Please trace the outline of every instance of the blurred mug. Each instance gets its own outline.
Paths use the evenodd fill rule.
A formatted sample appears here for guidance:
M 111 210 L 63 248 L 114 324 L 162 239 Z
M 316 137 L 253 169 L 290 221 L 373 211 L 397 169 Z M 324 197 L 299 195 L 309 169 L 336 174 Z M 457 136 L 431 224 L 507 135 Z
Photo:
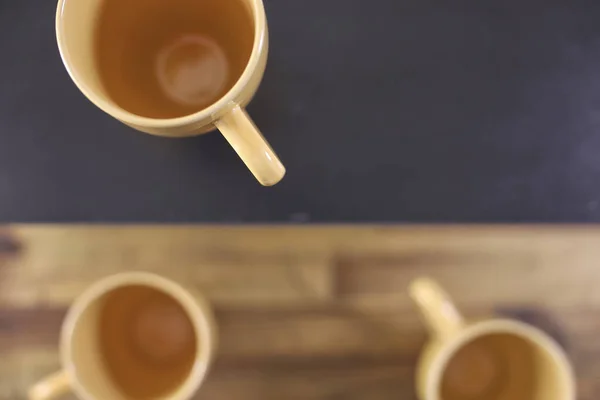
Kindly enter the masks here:
M 182 400 L 191 398 L 204 381 L 216 347 L 215 326 L 211 309 L 203 298 L 174 282 L 150 273 L 133 272 L 114 275 L 97 282 L 77 298 L 69 310 L 62 327 L 60 342 L 60 352 L 62 369 L 33 386 L 29 392 L 29 400 L 47 400 L 59 397 L 69 391 L 73 391 L 79 398 L 86 400 L 116 400 L 149 399 Z
M 219 48 L 217 42 L 203 37 L 183 34 L 178 42 L 167 48 L 156 57 L 155 64 L 164 66 L 166 72 L 142 86 L 136 81 L 151 73 L 158 75 L 144 58 L 130 59 L 162 29 L 177 29 L 172 20 L 182 21 L 208 13 L 206 22 L 194 29 L 215 29 L 226 41 L 231 39 L 236 28 L 225 18 L 232 9 L 195 9 L 202 2 L 153 2 L 166 9 L 144 11 L 149 1 L 140 1 L 134 4 L 130 1 L 112 2 L 123 9 L 130 7 L 114 20 L 125 26 L 123 35 L 111 39 L 108 48 L 114 48 L 126 40 L 128 35 L 145 38 L 138 45 L 134 42 L 135 51 L 123 50 L 115 56 L 117 71 L 129 70 L 132 76 L 120 77 L 114 86 L 123 87 L 134 82 L 143 89 L 154 85 L 155 81 L 175 92 L 166 95 L 182 104 L 198 104 L 199 109 L 191 108 L 183 114 L 175 114 L 164 117 L 159 114 L 140 115 L 141 113 L 116 102 L 107 92 L 96 52 L 98 44 L 98 28 L 102 15 L 102 5 L 108 0 L 59 0 L 56 17 L 56 36 L 63 63 L 75 84 L 96 106 L 123 123 L 143 132 L 166 137 L 182 137 L 196 135 L 218 129 L 234 149 L 251 172 L 262 185 L 269 186 L 278 183 L 285 175 L 285 168 L 246 112 L 245 107 L 255 94 L 264 74 L 268 51 L 268 27 L 262 0 L 238 0 L 251 16 L 248 34 L 237 32 L 243 38 L 254 37 L 243 50 L 249 54 L 248 58 L 239 57 L 241 65 L 240 73 L 228 91 L 223 77 L 228 69 L 225 52 Z M 156 90 L 145 95 L 136 94 L 139 102 L 159 98 Z M 198 93 L 204 93 L 213 102 L 197 103 Z M 186 56 L 213 57 L 191 61 L 181 55 L 185 50 Z M 139 26 L 133 23 L 151 15 L 153 19 Z M 154 112 L 164 113 L 167 107 L 153 104 Z M 180 63 L 178 75 L 165 75 L 172 72 L 176 63 Z M 214 75 L 205 74 L 203 68 L 213 68 Z M 118 30 L 116 22 L 107 28 Z M 236 53 L 235 47 L 229 53 Z
M 572 368 L 564 352 L 556 342 L 543 332 L 529 325 L 514 320 L 492 319 L 476 322 L 465 322 L 446 293 L 432 280 L 421 278 L 411 283 L 410 292 L 423 317 L 431 336 L 421 356 L 417 373 L 417 392 L 421 400 L 576 400 L 574 378 Z

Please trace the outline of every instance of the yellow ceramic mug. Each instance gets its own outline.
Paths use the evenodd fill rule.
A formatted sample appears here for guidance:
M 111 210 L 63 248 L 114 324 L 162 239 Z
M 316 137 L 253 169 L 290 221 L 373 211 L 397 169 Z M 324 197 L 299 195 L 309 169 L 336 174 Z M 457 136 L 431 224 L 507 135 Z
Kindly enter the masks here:
M 576 400 L 575 387 L 572 369 L 566 356 L 557 343 L 546 334 L 529 325 L 514 320 L 492 319 L 476 322 L 465 322 L 449 298 L 435 282 L 423 278 L 412 282 L 410 289 L 411 296 L 417 305 L 432 336 L 420 359 L 417 375 L 417 391 L 421 400 Z
M 204 380 L 216 348 L 216 329 L 212 312 L 205 300 L 198 294 L 185 289 L 177 283 L 150 273 L 133 272 L 114 275 L 95 283 L 76 300 L 70 309 L 63 324 L 60 341 L 60 350 L 62 369 L 33 386 L 29 393 L 29 400 L 47 400 L 57 398 L 71 390 L 80 398 L 86 400 L 127 400 L 133 398 L 159 398 L 165 400 L 183 400 L 192 397 Z
M 178 118 L 164 119 L 147 118 L 133 114 L 116 105 L 106 94 L 102 86 L 94 60 L 93 38 L 96 20 L 102 0 L 59 0 L 56 18 L 56 34 L 61 57 L 72 79 L 82 92 L 99 108 L 124 123 L 138 130 L 157 135 L 169 137 L 180 137 L 196 135 L 218 128 L 259 182 L 265 186 L 273 185 L 280 181 L 285 173 L 285 168 L 248 115 L 244 108 L 254 95 L 262 79 L 266 64 L 268 51 L 268 32 L 266 18 L 262 0 L 244 0 L 252 11 L 255 30 L 254 42 L 250 58 L 240 78 L 226 94 L 210 106 L 196 113 Z

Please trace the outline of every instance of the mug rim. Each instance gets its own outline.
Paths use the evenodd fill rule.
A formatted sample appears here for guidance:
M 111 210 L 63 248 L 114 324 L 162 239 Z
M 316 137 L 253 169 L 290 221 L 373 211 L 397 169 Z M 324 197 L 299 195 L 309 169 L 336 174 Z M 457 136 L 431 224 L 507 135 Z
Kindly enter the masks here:
M 449 362 L 456 352 L 475 339 L 494 333 L 505 333 L 512 334 L 527 340 L 535 346 L 543 350 L 550 355 L 561 372 L 566 382 L 567 400 L 575 400 L 575 378 L 573 368 L 565 352 L 553 338 L 538 328 L 522 322 L 508 319 L 493 319 L 473 323 L 464 327 L 454 338 L 450 339 L 448 343 L 444 343 L 441 350 L 435 357 L 431 369 L 427 374 L 425 398 L 435 400 L 441 400 L 440 393 L 441 381 Z
M 207 118 L 214 119 L 217 113 L 235 102 L 236 98 L 241 94 L 250 81 L 260 62 L 260 57 L 265 47 L 266 31 L 266 17 L 263 0 L 245 0 L 252 8 L 252 17 L 255 26 L 253 48 L 249 59 L 241 75 L 231 89 L 216 101 L 207 107 L 194 113 L 174 118 L 157 118 L 145 117 L 132 113 L 101 97 L 85 83 L 76 70 L 72 67 L 70 55 L 64 44 L 64 37 L 62 15 L 67 3 L 75 0 L 59 0 L 55 17 L 55 31 L 60 55 L 63 63 L 72 80 L 82 93 L 94 104 L 104 112 L 128 124 L 158 128 L 172 128 L 194 123 Z
M 168 398 L 172 400 L 182 400 L 190 398 L 198 389 L 205 380 L 213 356 L 216 339 L 213 333 L 215 327 L 212 314 L 207 302 L 201 297 L 194 295 L 178 283 L 162 276 L 148 272 L 124 272 L 108 276 L 95 282 L 76 298 L 67 313 L 61 329 L 60 340 L 60 353 L 62 366 L 75 393 L 87 400 L 97 400 L 95 396 L 86 389 L 77 378 L 76 368 L 72 359 L 72 338 L 74 330 L 79 319 L 88 307 L 108 293 L 120 287 L 132 285 L 142 285 L 157 289 L 175 299 L 184 309 L 194 328 L 195 338 L 197 342 L 195 361 L 186 378 Z

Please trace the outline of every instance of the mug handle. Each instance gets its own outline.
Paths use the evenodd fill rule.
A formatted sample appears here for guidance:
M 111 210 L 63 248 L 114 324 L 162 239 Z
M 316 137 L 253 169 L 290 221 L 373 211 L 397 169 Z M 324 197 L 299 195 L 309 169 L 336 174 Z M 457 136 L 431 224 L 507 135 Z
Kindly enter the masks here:
M 264 138 L 250 117 L 244 109 L 237 104 L 232 110 L 215 122 L 215 125 L 226 139 L 259 182 L 265 186 L 271 186 L 279 182 L 285 174 L 285 168 L 266 140 Z
M 447 294 L 436 282 L 428 278 L 418 278 L 410 284 L 409 292 L 411 297 L 419 309 L 427 327 L 432 335 L 443 338 L 448 337 L 453 335 L 462 329 L 464 325 L 464 320 Z
M 49 400 L 60 396 L 69 391 L 71 387 L 69 379 L 65 371 L 62 370 L 48 376 L 41 381 L 35 384 L 28 392 L 28 400 Z

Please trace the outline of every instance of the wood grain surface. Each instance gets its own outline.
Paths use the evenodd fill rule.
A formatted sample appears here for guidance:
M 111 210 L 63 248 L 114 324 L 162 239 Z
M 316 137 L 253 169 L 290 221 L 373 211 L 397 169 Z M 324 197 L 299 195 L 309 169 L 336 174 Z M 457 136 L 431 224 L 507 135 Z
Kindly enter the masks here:
M 360 400 L 414 399 L 414 366 L 426 337 L 424 328 L 406 293 L 407 284 L 414 278 L 425 274 L 436 279 L 450 292 L 465 315 L 475 318 L 498 313 L 533 323 L 550 333 L 565 347 L 576 368 L 580 400 L 597 400 L 600 395 L 600 228 L 507 227 L 297 227 L 87 226 L 6 226 L 0 229 L 0 399 L 24 399 L 28 386 L 59 367 L 57 343 L 61 322 L 71 301 L 96 279 L 122 271 L 136 270 L 153 271 L 199 288 L 213 303 L 220 328 L 220 347 L 217 360 L 196 398 L 215 400 Z

